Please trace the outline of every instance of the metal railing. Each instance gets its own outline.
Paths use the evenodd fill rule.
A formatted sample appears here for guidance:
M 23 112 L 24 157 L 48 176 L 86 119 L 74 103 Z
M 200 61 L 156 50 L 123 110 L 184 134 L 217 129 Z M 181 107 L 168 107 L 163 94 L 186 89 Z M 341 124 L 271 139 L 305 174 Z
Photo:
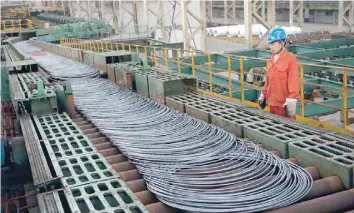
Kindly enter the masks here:
M 255 100 L 246 100 L 244 92 L 248 89 L 261 91 L 261 87 L 253 85 L 245 81 L 244 76 L 246 74 L 244 66 L 246 61 L 254 60 L 263 62 L 268 68 L 268 60 L 263 58 L 229 55 L 231 54 L 205 53 L 206 59 L 202 63 L 196 64 L 197 58 L 202 56 L 192 51 L 179 49 L 121 43 L 112 43 L 95 40 L 87 40 L 67 38 L 60 40 L 60 44 L 66 46 L 100 53 L 121 50 L 139 53 L 141 58 L 149 60 L 155 67 L 162 66 L 170 69 L 174 69 L 179 73 L 189 74 L 198 77 L 204 73 L 204 79 L 207 79 L 209 86 L 208 90 L 198 90 L 206 94 L 224 98 L 231 101 L 241 102 L 255 108 L 260 108 Z M 348 109 L 348 93 L 352 94 L 354 99 L 354 87 L 348 87 L 348 74 L 354 74 L 354 68 L 350 68 L 338 66 L 331 66 L 308 63 L 299 63 L 299 70 L 301 82 L 300 89 L 300 111 L 297 115 L 297 120 L 304 123 L 312 125 L 326 128 L 331 130 L 349 134 L 354 134 L 352 130 L 347 129 L 348 117 L 348 113 L 354 113 L 354 110 Z M 343 124 L 341 127 L 314 119 L 305 116 L 305 106 L 310 105 L 333 109 L 333 111 L 341 111 L 341 117 Z M 317 68 L 322 70 L 335 70 L 342 73 L 343 77 L 343 83 L 333 82 L 334 86 L 311 82 L 305 79 L 305 68 Z M 310 87 L 338 91 L 338 95 L 343 99 L 334 100 L 335 103 L 341 103 L 337 106 L 313 101 L 305 99 L 305 87 Z M 212 57 L 222 57 L 227 65 L 226 69 L 214 68 L 215 63 Z M 215 82 L 216 73 L 225 73 L 227 77 L 224 77 L 226 83 Z M 222 94 L 214 92 L 213 86 L 220 86 L 226 88 L 227 92 Z M 236 90 L 241 93 L 240 98 L 235 98 L 233 94 Z M 250 73 L 246 73 L 254 76 L 265 77 L 265 74 Z M 232 68 L 236 60 L 238 63 L 238 69 Z M 232 78 L 236 73 L 240 78 L 236 80 Z M 187 73 L 184 69 L 186 68 L 192 72 Z M 314 80 L 322 80 L 319 78 L 309 79 Z M 240 88 L 234 88 L 235 84 Z M 269 111 L 268 107 L 264 110 Z
M 13 30 L 22 30 L 33 26 L 32 21 L 29 19 L 22 19 L 18 20 L 6 20 L 1 22 L 1 29 L 2 31 Z

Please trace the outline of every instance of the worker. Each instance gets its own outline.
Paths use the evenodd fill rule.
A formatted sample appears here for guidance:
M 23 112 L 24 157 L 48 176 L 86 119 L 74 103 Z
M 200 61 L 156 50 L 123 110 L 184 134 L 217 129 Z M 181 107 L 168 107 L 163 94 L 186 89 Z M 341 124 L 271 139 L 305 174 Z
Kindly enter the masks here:
M 298 70 L 299 66 L 296 57 L 287 51 L 285 47 L 286 43 L 286 35 L 284 30 L 279 27 L 275 27 L 269 33 L 268 41 L 272 55 L 269 62 L 269 65 L 266 76 L 266 82 L 258 100 L 259 104 L 263 110 L 268 103 L 271 113 L 295 120 L 296 118 L 296 107 L 297 101 L 300 97 L 299 90 L 299 77 Z
M 156 32 L 155 31 L 151 26 L 150 30 L 151 34 L 151 38 L 154 39 L 155 39 L 155 36 Z

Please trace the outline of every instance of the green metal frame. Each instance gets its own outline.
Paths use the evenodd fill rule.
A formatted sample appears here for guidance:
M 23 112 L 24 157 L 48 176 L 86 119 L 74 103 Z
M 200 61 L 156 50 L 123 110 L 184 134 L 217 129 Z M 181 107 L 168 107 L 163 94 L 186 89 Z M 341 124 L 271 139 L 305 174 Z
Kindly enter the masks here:
M 333 39 L 329 41 L 320 42 L 303 45 L 292 45 L 287 47 L 288 51 L 293 53 L 298 59 L 299 63 L 308 64 L 330 66 L 354 67 L 354 47 L 349 45 L 354 45 L 354 38 Z M 218 54 L 210 54 L 210 60 L 215 63 L 211 64 L 212 74 L 212 80 L 213 84 L 224 85 L 229 85 L 228 79 L 214 74 L 221 72 L 227 72 L 228 68 L 227 57 L 231 55 L 231 70 L 240 72 L 240 60 L 234 57 L 243 57 L 259 58 L 263 60 L 251 59 L 243 60 L 243 69 L 245 75 L 252 67 L 265 67 L 267 63 L 263 59 L 268 59 L 272 54 L 266 50 L 251 50 L 249 51 L 227 52 L 227 56 Z M 195 74 L 201 80 L 209 81 L 208 64 L 208 55 L 194 56 Z M 334 87 L 339 89 L 326 88 L 325 91 L 340 94 L 342 93 L 342 83 L 306 75 L 305 82 Z M 325 113 L 335 112 L 337 109 L 311 104 L 306 104 L 305 109 L 305 116 L 310 116 Z M 333 70 L 329 67 L 327 68 L 304 65 L 304 74 L 310 74 L 316 72 L 320 73 L 323 72 L 342 73 L 342 70 Z M 181 72 L 187 74 L 192 74 L 192 57 L 183 57 L 181 60 Z M 259 90 L 247 88 L 247 84 L 245 84 L 245 100 L 254 101 L 259 93 Z M 240 82 L 232 80 L 231 84 L 233 92 L 231 97 L 241 99 Z M 341 107 L 343 102 L 342 98 L 338 98 L 324 101 L 323 103 L 337 107 Z M 347 108 L 354 108 L 354 101 L 353 97 L 354 93 L 348 91 Z M 304 91 L 309 92 L 319 86 L 304 84 Z M 178 71 L 178 65 L 174 62 L 168 62 L 169 68 Z M 164 64 L 163 60 L 158 60 L 159 63 Z M 330 60 L 322 61 L 329 58 Z M 349 72 L 348 76 L 352 76 Z M 349 89 L 354 89 L 349 87 Z

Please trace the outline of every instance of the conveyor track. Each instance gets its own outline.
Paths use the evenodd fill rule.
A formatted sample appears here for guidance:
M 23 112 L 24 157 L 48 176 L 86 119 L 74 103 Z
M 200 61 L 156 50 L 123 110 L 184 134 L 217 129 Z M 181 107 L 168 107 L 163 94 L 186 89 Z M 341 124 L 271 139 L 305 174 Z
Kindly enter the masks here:
M 33 179 L 34 185 L 35 185 L 54 179 L 51 173 L 46 159 L 42 148 L 38 138 L 30 116 L 28 115 L 21 115 L 20 118 L 20 123 L 24 138 L 29 161 L 30 163 Z
M 19 81 L 17 77 L 17 75 L 9 75 L 10 89 L 11 89 L 12 97 L 13 100 L 21 100 L 25 99 L 24 92 L 23 94 L 22 89 Z
M 61 204 L 59 196 L 57 191 L 53 191 L 53 192 L 44 193 L 40 194 L 37 195 L 38 205 L 41 213 L 63 213 L 64 211 Z M 57 205 L 58 204 L 60 205 Z

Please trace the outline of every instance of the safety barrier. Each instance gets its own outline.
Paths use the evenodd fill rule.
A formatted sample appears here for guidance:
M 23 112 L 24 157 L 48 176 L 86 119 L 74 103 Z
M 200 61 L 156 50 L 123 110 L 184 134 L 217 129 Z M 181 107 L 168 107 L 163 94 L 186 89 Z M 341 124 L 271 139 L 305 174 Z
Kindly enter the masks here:
M 23 30 L 27 28 L 29 28 L 33 26 L 32 21 L 29 19 L 23 19 L 18 20 L 6 20 L 1 22 L 1 29 L 2 31 L 15 30 Z
M 116 43 L 93 40 L 87 40 L 66 38 L 60 40 L 60 44 L 65 46 L 99 53 L 122 50 L 139 53 L 140 57 L 149 60 L 155 66 L 163 66 L 169 69 L 175 70 L 180 73 L 190 74 L 208 82 L 207 90 L 199 90 L 203 93 L 227 99 L 232 101 L 245 103 L 255 108 L 259 108 L 258 104 L 255 102 L 261 89 L 260 82 L 249 83 L 245 78 L 245 74 L 250 75 L 254 78 L 264 78 L 265 74 L 246 72 L 253 68 L 269 66 L 267 60 L 268 59 L 250 56 L 240 56 L 234 53 L 229 54 L 206 53 L 201 55 L 189 50 L 138 45 L 122 43 Z M 354 113 L 354 110 L 348 109 L 354 107 L 354 87 L 348 86 L 348 75 L 354 73 L 354 69 L 342 66 L 332 66 L 303 62 L 299 59 L 301 84 L 300 91 L 301 97 L 299 103 L 297 114 L 297 120 L 309 124 L 349 134 L 353 134 L 352 130 L 347 129 L 348 119 L 348 112 Z M 340 110 L 341 114 L 342 126 L 338 126 L 310 118 L 317 113 L 335 112 Z M 305 75 L 307 70 L 314 70 L 322 72 L 329 71 L 335 71 L 343 75 L 343 83 L 339 82 L 327 81 L 321 78 Z M 305 100 L 306 90 L 312 90 L 318 88 L 323 89 L 323 91 L 330 94 L 334 94 L 334 98 L 330 100 L 325 100 L 320 103 L 316 100 Z M 216 85 L 227 89 L 227 93 L 217 93 L 212 89 Z M 219 64 L 220 60 L 228 65 L 225 67 Z M 255 92 L 252 96 L 248 94 Z M 319 94 L 312 94 L 313 97 Z M 266 108 L 267 112 L 270 109 Z

